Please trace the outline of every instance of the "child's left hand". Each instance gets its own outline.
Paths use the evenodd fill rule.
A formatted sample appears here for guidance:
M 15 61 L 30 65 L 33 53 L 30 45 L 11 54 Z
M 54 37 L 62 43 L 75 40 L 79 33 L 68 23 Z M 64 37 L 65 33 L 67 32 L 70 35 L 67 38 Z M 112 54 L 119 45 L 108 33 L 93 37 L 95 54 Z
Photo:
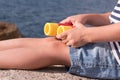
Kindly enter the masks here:
M 64 43 L 68 46 L 75 47 L 79 47 L 84 45 L 88 43 L 85 38 L 86 38 L 84 32 L 85 34 L 85 32 L 87 28 L 83 25 L 80 23 L 79 24 L 75 24 L 77 25 L 76 28 L 71 29 L 64 32 L 56 36 L 57 39 L 61 39 L 63 43 Z

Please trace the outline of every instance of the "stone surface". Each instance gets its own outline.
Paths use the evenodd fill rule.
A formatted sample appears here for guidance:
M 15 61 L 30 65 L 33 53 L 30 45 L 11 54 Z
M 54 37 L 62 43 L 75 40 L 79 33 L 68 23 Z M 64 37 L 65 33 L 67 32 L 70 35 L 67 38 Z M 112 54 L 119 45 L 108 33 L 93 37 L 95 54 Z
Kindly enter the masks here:
M 44 69 L 36 70 L 0 70 L 0 80 L 96 80 L 98 79 L 93 79 L 82 77 L 77 77 L 79 76 L 72 75 L 68 73 L 66 73 L 64 67 L 55 66 L 53 67 L 49 67 Z

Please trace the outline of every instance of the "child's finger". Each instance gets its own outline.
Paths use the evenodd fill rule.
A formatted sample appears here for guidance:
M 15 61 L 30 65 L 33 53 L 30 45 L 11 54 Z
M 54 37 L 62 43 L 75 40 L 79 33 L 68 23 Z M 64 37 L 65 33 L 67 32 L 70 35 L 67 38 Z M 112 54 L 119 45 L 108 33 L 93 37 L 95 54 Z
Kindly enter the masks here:
M 68 46 L 72 46 L 73 42 L 71 40 L 67 42 L 66 45 Z
M 69 41 L 65 39 L 66 40 L 62 40 L 63 43 L 65 44 Z
M 62 39 L 64 39 L 68 36 L 67 35 L 65 32 L 62 33 L 56 36 L 56 38 L 64 40 Z
M 67 37 L 63 39 L 62 40 L 62 41 L 65 45 L 69 40 L 69 38 Z

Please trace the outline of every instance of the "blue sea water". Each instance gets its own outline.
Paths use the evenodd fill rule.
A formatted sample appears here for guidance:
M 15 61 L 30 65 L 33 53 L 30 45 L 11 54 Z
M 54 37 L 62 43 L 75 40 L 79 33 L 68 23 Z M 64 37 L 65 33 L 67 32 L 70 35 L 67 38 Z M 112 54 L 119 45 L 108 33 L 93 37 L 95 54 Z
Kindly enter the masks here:
M 110 11 L 112 11 L 117 0 L 0 0 L 0 21 L 5 21 L 15 23 L 22 34 L 23 35 L 26 37 L 45 37 L 44 33 L 43 32 L 43 28 L 45 23 L 48 22 L 58 22 L 63 19 L 67 17 L 68 16 L 77 14 L 88 13 L 102 13 Z

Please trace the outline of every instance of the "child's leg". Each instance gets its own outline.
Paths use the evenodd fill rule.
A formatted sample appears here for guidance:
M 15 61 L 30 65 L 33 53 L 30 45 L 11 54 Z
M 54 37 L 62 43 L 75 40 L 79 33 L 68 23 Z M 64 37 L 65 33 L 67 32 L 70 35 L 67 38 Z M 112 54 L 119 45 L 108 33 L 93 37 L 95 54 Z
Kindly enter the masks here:
M 70 66 L 69 51 L 67 47 L 67 46 L 64 45 L 61 41 L 57 40 L 54 38 L 31 39 L 27 39 L 23 38 L 25 39 L 18 39 L 10 40 L 3 42 L 5 41 L 0 42 L 0 45 L 5 44 L 2 46 L 0 46 L 0 49 L 2 49 L 0 52 L 0 68 L 8 68 L 6 69 L 10 68 L 23 69 L 34 69 L 46 67 L 50 65 L 66 65 Z M 13 42 L 13 44 L 11 44 L 7 46 L 7 43 L 11 42 L 12 40 Z M 17 44 L 18 45 L 14 45 L 14 43 Z
M 0 41 L 0 51 L 3 50 L 11 49 L 14 48 L 18 48 L 16 47 L 20 48 L 18 47 L 23 47 L 23 44 L 24 40 L 21 38 L 16 38 L 18 39 L 14 39 L 4 40 Z M 26 40 L 26 39 L 25 38 L 25 40 Z M 22 41 L 23 41 L 23 42 L 22 42 Z

